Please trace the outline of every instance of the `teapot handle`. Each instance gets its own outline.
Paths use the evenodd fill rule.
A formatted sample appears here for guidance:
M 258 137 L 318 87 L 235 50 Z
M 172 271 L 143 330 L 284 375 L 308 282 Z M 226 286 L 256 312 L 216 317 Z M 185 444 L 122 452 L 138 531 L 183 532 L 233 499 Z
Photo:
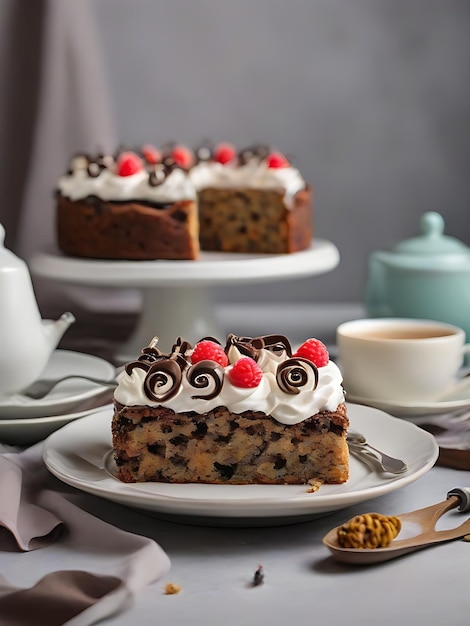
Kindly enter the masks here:
M 391 315 L 390 307 L 387 301 L 386 274 L 384 265 L 381 259 L 378 258 L 376 253 L 372 253 L 369 258 L 368 265 L 368 278 L 366 286 L 365 300 L 366 309 L 370 317 L 387 317 Z

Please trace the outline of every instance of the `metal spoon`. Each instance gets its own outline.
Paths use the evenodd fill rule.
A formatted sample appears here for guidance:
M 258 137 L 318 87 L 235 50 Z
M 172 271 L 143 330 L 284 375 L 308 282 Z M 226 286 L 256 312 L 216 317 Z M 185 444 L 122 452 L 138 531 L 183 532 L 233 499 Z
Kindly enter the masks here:
M 347 442 L 351 453 L 356 453 L 359 458 L 362 456 L 373 460 L 380 465 L 383 471 L 395 474 L 400 474 L 406 471 L 408 468 L 407 464 L 404 460 L 395 458 L 374 447 L 368 443 L 364 435 L 360 433 L 352 431 L 348 431 L 347 436 Z
M 338 542 L 338 527 L 332 529 L 323 538 L 323 543 L 330 551 L 336 560 L 354 564 L 372 564 L 390 560 L 416 550 L 421 549 L 443 542 L 464 537 L 470 533 L 470 518 L 457 527 L 452 529 L 436 531 L 435 526 L 438 520 L 446 512 L 457 507 L 459 512 L 466 512 L 470 510 L 470 488 L 456 487 L 447 493 L 447 499 L 434 505 L 411 512 L 399 515 L 402 525 L 402 533 L 408 524 L 412 527 L 418 525 L 422 531 L 409 538 L 393 540 L 387 547 L 370 549 L 350 548 L 342 548 Z
M 81 379 L 107 387 L 116 387 L 118 383 L 114 380 L 106 380 L 84 375 L 80 375 L 69 375 L 56 379 L 43 379 L 35 382 L 21 392 L 21 394 L 28 397 L 36 400 L 40 400 L 49 394 L 56 385 L 66 380 L 73 379 Z

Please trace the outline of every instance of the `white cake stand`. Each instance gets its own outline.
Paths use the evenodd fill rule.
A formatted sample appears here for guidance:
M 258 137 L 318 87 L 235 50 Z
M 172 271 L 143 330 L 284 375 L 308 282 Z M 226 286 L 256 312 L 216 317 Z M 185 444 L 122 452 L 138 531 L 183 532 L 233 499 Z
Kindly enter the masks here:
M 142 289 L 142 310 L 137 324 L 131 336 L 120 348 L 115 359 L 124 362 L 135 359 L 154 336 L 158 334 L 160 349 L 169 350 L 178 335 L 193 343 L 204 336 L 223 337 L 215 316 L 213 299 L 211 287 L 218 285 L 260 283 L 296 279 L 324 273 L 335 268 L 339 262 L 339 252 L 332 242 L 324 240 L 313 240 L 309 249 L 292 254 L 274 255 L 235 254 L 203 252 L 198 261 L 130 261 L 83 259 L 68 257 L 57 251 L 39 253 L 32 258 L 29 264 L 33 274 L 46 278 L 71 284 L 125 288 L 136 287 Z

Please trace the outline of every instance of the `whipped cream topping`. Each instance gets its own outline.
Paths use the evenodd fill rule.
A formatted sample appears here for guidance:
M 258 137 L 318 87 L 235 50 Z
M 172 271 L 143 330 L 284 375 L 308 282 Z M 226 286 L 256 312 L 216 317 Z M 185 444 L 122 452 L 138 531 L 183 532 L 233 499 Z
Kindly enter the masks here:
M 259 146 L 252 149 L 241 150 L 236 157 L 224 164 L 214 159 L 210 148 L 205 149 L 203 159 L 201 150 L 195 154 L 188 150 L 192 160 L 190 164 L 183 166 L 174 161 L 171 152 L 166 155 L 161 151 L 162 162 L 158 163 L 149 163 L 145 158 L 141 158 L 142 166 L 140 170 L 130 175 L 119 175 L 116 157 L 99 155 L 95 159 L 83 154 L 72 158 L 69 171 L 58 179 L 57 189 L 64 196 L 73 201 L 95 196 L 105 201 L 123 202 L 134 200 L 152 203 L 169 203 L 186 199 L 193 200 L 197 198 L 197 193 L 205 188 L 276 190 L 284 195 L 286 206 L 291 208 L 295 194 L 306 187 L 306 183 L 299 171 L 286 160 L 283 167 L 268 167 L 269 150 Z
M 284 192 L 286 203 L 290 205 L 295 194 L 307 186 L 298 169 L 293 167 L 269 168 L 265 161 L 254 158 L 242 165 L 232 164 L 223 164 L 211 161 L 201 162 L 193 167 L 190 172 L 191 179 L 198 191 L 205 188 L 217 188 L 221 189 L 241 188 L 267 190 L 276 190 Z
M 123 201 L 136 200 L 159 203 L 169 203 L 186 199 L 195 200 L 196 192 L 187 172 L 180 168 L 173 169 L 165 178 L 161 184 L 153 187 L 149 182 L 150 175 L 148 171 L 144 169 L 129 176 L 120 176 L 111 169 L 105 168 L 96 176 L 90 176 L 86 168 L 80 167 L 73 167 L 70 173 L 59 178 L 57 186 L 62 195 L 72 200 L 79 200 L 92 195 L 106 201 Z
M 191 366 L 190 358 L 192 347 L 179 339 L 170 355 L 162 355 L 154 346 L 145 349 L 138 361 L 128 364 L 118 377 L 118 384 L 114 396 L 119 403 L 129 406 L 161 406 L 169 408 L 178 413 L 192 411 L 202 414 L 224 405 L 232 412 L 237 414 L 246 411 L 261 411 L 283 424 L 290 425 L 299 423 L 322 410 L 335 411 L 344 400 L 341 371 L 331 359 L 322 367 L 317 368 L 305 359 L 293 357 L 288 339 L 283 338 L 282 345 L 275 341 L 269 344 L 269 338 L 238 338 L 230 334 L 225 350 L 229 364 L 224 368 L 214 362 L 206 361 Z M 238 387 L 231 383 L 229 372 L 240 358 L 247 355 L 246 345 L 252 348 L 255 344 L 252 354 L 263 373 L 259 384 L 254 387 Z

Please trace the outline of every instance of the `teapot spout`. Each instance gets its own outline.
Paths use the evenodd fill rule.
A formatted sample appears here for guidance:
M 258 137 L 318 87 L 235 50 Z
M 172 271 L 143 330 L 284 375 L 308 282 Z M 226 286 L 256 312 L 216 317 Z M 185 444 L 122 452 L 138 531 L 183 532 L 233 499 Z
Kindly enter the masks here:
M 46 340 L 48 341 L 51 352 L 55 349 L 65 332 L 76 319 L 74 315 L 70 312 L 63 313 L 57 321 L 48 320 L 43 320 L 43 327 Z

